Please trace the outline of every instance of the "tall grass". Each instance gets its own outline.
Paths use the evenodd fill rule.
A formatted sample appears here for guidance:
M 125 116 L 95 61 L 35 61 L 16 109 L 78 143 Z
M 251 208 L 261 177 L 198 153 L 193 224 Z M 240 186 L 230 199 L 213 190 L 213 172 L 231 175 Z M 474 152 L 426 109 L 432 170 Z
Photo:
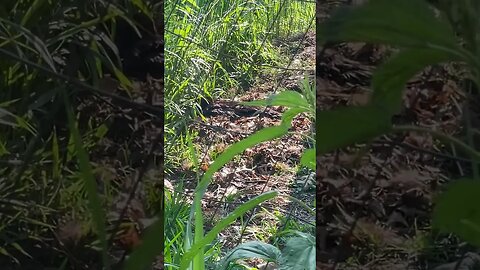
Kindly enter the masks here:
M 142 0 L 132 1 L 58 1 L 27 0 L 23 1 L 5 0 L 0 7 L 0 258 L 1 269 L 25 269 L 49 267 L 64 269 L 83 263 L 96 269 L 109 268 L 106 225 L 104 207 L 112 199 L 107 192 L 102 194 L 95 178 L 88 151 L 95 147 L 108 128 L 102 123 L 79 124 L 77 108 L 81 90 L 84 97 L 94 93 L 102 93 L 102 89 L 98 89 L 99 81 L 109 72 L 126 90 L 130 89 L 131 83 L 122 70 L 113 32 L 116 22 L 122 20 L 136 28 L 132 14 L 138 14 L 138 10 L 148 17 L 152 16 L 152 7 Z M 87 227 L 77 235 L 84 242 L 75 244 L 77 254 L 68 249 L 58 237 L 63 217 L 77 220 Z
M 271 0 L 257 0 L 253 1 L 231 0 L 198 1 L 190 0 L 167 0 L 165 4 L 166 31 L 165 36 L 165 97 L 166 167 L 168 168 L 184 157 L 185 145 L 181 143 L 179 135 L 187 124 L 201 111 L 200 100 L 223 95 L 226 91 L 250 84 L 259 70 L 261 64 L 278 64 L 278 56 L 272 41 L 278 38 L 283 38 L 306 29 L 315 11 L 315 5 L 301 1 Z

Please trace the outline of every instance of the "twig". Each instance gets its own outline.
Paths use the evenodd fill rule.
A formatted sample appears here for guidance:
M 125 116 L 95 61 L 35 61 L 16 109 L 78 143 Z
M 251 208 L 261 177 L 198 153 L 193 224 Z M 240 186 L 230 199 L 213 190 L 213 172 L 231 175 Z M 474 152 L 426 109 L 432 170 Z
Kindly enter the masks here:
M 374 142 L 374 147 L 379 147 L 378 143 L 379 144 L 384 144 L 393 145 L 401 147 L 406 148 L 427 154 L 438 157 L 451 160 L 463 162 L 471 162 L 471 160 L 467 158 L 459 157 L 455 155 L 452 155 L 434 151 L 419 147 L 407 143 L 401 142 L 390 141 L 384 140 L 380 140 L 375 143 Z

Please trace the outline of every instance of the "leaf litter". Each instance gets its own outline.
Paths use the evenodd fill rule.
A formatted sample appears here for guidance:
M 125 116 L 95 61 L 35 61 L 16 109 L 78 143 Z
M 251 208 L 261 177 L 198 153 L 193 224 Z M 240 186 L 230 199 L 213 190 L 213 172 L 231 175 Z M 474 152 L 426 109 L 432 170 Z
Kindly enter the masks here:
M 237 206 L 262 193 L 271 190 L 277 190 L 284 194 L 290 194 L 311 206 L 315 195 L 313 191 L 315 187 L 314 174 L 303 170 L 295 172 L 303 152 L 308 146 L 303 135 L 311 135 L 312 122 L 306 115 L 299 115 L 292 122 L 291 134 L 275 141 L 265 142 L 247 150 L 215 174 L 203 200 L 203 207 L 207 230 L 215 225 L 216 221 L 228 214 Z M 296 69 L 276 73 L 260 74 L 255 83 L 248 89 L 231 99 L 216 99 L 204 109 L 205 122 L 196 121 L 192 127 L 199 133 L 194 143 L 201 149 L 198 155 L 204 165 L 208 167 L 215 157 L 228 146 L 263 128 L 280 124 L 282 114 L 286 108 L 276 106 L 266 107 L 243 107 L 240 102 L 263 99 L 278 91 L 277 87 L 297 91 L 303 77 L 302 69 L 312 71 L 307 75 L 313 78 L 315 47 L 315 34 L 309 31 L 290 69 Z M 297 221 L 314 223 L 314 217 L 284 197 L 278 197 L 262 204 L 261 208 L 268 210 L 257 213 L 250 223 L 243 236 L 241 236 L 242 223 L 237 221 L 220 234 L 220 244 L 227 250 L 234 248 L 241 241 L 258 240 L 259 235 L 264 234 L 266 229 L 282 226 L 275 212 L 279 211 Z M 192 175 L 193 163 L 166 176 L 169 182 L 176 183 L 188 175 Z M 296 46 L 303 36 L 299 35 L 279 42 L 287 46 Z M 192 196 L 196 181 L 194 177 L 184 183 L 188 195 Z
M 430 229 L 432 201 L 446 181 L 466 173 L 470 168 L 462 161 L 447 154 L 453 150 L 450 146 L 441 144 L 430 136 L 411 132 L 407 134 L 382 136 L 374 141 L 368 151 L 361 155 L 363 149 L 360 144 L 317 157 L 317 230 L 318 254 L 317 269 L 330 269 L 335 264 L 338 269 L 431 269 L 437 266 L 441 269 L 446 263 L 459 260 L 463 252 L 457 239 L 432 237 Z M 317 109 L 324 110 L 349 105 L 362 105 L 368 100 L 370 80 L 373 71 L 389 53 L 390 49 L 384 46 L 361 43 L 343 43 L 325 49 L 323 55 L 317 55 Z M 459 134 L 462 114 L 460 107 L 466 96 L 458 85 L 460 75 L 453 64 L 428 67 L 408 83 L 404 97 L 404 110 L 393 119 L 395 124 L 414 124 L 436 129 L 452 135 Z M 325 20 L 336 6 L 345 4 L 349 1 L 325 1 L 317 5 L 317 23 Z M 354 219 L 357 223 L 350 234 Z

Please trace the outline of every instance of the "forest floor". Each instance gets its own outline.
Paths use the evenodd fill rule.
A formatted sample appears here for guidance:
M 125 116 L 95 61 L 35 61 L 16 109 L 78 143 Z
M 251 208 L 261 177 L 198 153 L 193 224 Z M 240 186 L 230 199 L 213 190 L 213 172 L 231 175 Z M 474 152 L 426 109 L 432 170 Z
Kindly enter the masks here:
M 297 171 L 301 155 L 305 149 L 310 147 L 303 136 L 312 134 L 312 122 L 306 115 L 300 115 L 294 120 L 291 134 L 277 140 L 263 143 L 247 150 L 216 173 L 204 197 L 204 211 L 207 230 L 219 220 L 227 215 L 239 205 L 266 191 L 276 190 L 283 194 L 288 194 L 302 200 L 308 205 L 313 207 L 315 184 L 314 173 L 303 170 Z M 202 170 L 206 170 L 211 163 L 225 148 L 265 127 L 278 125 L 285 108 L 275 106 L 266 108 L 241 106 L 239 102 L 263 99 L 282 89 L 299 91 L 299 86 L 304 74 L 313 82 L 315 60 L 315 34 L 309 31 L 306 35 L 300 34 L 288 40 L 279 40 L 278 45 L 286 57 L 291 57 L 298 46 L 299 50 L 288 69 L 276 69 L 263 72 L 249 89 L 237 94 L 232 94 L 230 99 L 216 99 L 204 109 L 205 121 L 196 121 L 192 129 L 199 133 L 194 143 L 198 147 Z M 266 240 L 272 236 L 272 231 L 282 231 L 282 221 L 287 217 L 301 226 L 309 226 L 314 229 L 314 217 L 284 198 L 279 197 L 262 204 L 262 210 L 256 209 L 251 221 L 236 222 L 220 235 L 220 244 L 223 250 L 231 249 L 241 242 L 252 240 Z M 182 179 L 186 188 L 186 196 L 191 198 L 196 182 L 193 164 L 187 162 L 170 176 L 166 176 L 167 181 L 172 181 L 175 187 Z M 242 233 L 244 224 L 249 223 Z
M 469 174 L 470 164 L 463 159 L 455 156 L 455 149 L 448 145 L 443 145 L 426 135 L 409 132 L 404 134 L 384 136 L 375 140 L 368 151 L 361 156 L 361 147 L 350 147 L 317 158 L 317 269 L 331 269 L 335 264 L 340 269 L 456 269 L 454 264 L 447 267 L 446 263 L 455 261 L 471 249 L 453 237 L 435 236 L 430 229 L 432 201 L 447 181 Z M 321 55 L 317 55 L 317 110 L 324 110 L 346 105 L 361 105 L 367 103 L 371 92 L 369 88 L 372 71 L 379 65 L 389 52 L 387 47 L 360 43 L 342 43 L 325 49 Z M 404 110 L 394 118 L 394 124 L 413 124 L 438 130 L 456 136 L 461 132 L 462 104 L 466 97 L 459 86 L 459 70 L 451 65 L 429 67 L 409 82 L 404 97 Z M 317 5 L 317 23 L 327 19 L 333 8 L 348 1 L 325 1 Z

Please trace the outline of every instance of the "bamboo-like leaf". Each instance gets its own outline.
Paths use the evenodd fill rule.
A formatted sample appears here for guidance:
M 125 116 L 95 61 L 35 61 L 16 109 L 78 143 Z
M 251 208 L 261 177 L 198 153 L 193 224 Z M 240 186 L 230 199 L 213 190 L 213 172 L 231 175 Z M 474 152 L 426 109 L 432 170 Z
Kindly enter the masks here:
M 373 75 L 372 82 L 372 87 L 374 92 L 372 98 L 372 102 L 381 107 L 392 115 L 398 113 L 402 105 L 402 97 L 403 91 L 407 83 L 414 75 L 422 70 L 427 66 L 443 62 L 462 60 L 458 55 L 435 49 L 406 49 L 401 51 L 378 68 Z
M 336 149 L 348 146 L 355 143 L 360 143 L 373 138 L 390 130 L 391 126 L 390 116 L 384 110 L 372 105 L 367 106 L 355 107 L 346 107 L 325 111 L 318 112 L 316 118 L 317 136 L 316 147 L 319 154 L 323 154 Z
M 432 7 L 428 5 L 426 1 L 422 0 L 371 0 L 363 5 L 355 7 L 345 7 L 336 11 L 326 23 L 320 25 L 318 35 L 326 41 L 361 41 L 365 42 L 389 44 L 395 46 L 417 47 L 430 48 L 435 47 L 447 50 L 454 50 L 458 49 L 457 40 L 450 26 L 447 22 L 436 16 Z
M 22 26 L 0 17 L 0 22 L 10 26 L 14 28 L 23 35 L 30 44 L 35 47 L 36 51 L 39 55 L 48 65 L 53 72 L 57 72 L 57 71 L 53 62 L 53 58 L 48 50 L 47 45 L 40 38 L 35 35 L 29 30 Z

